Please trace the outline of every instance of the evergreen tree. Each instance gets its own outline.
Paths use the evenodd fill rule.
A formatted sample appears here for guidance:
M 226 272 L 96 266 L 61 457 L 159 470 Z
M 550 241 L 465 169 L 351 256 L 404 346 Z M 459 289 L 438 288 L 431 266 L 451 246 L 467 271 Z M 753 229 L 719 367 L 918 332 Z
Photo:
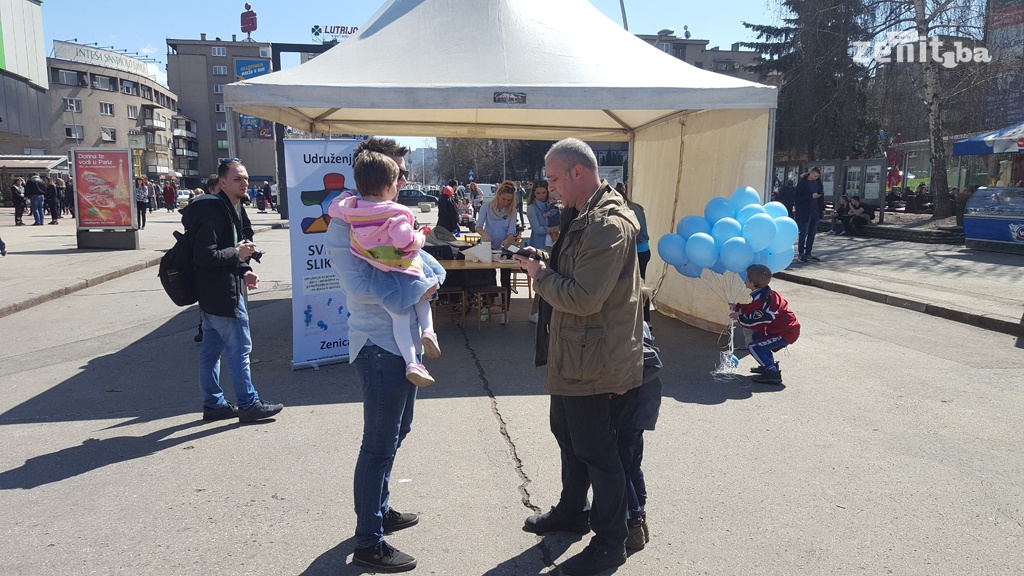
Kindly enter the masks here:
M 878 125 L 870 112 L 870 98 L 867 68 L 852 60 L 852 42 L 870 40 L 866 26 L 869 16 L 861 0 L 782 0 L 782 8 L 789 13 L 780 26 L 743 24 L 758 34 L 758 41 L 742 44 L 764 55 L 754 70 L 778 81 L 779 97 L 776 119 L 776 154 L 781 158 L 810 160 L 870 156 L 874 151 Z

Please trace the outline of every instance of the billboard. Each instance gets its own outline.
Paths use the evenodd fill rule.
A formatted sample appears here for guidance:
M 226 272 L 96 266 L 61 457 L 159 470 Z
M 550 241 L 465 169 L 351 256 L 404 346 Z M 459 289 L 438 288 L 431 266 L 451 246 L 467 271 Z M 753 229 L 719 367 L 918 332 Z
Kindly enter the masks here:
M 983 109 L 983 123 L 985 128 L 998 129 L 1010 124 L 1024 122 L 1024 56 L 1024 0 L 990 0 L 987 7 L 986 24 L 986 42 L 992 61 L 989 66 L 996 68 L 994 89 L 986 96 Z
M 328 205 L 353 183 L 352 154 L 358 142 L 353 140 L 296 140 L 284 140 L 288 208 L 291 222 L 290 237 L 292 260 L 292 281 L 293 369 L 347 360 L 349 355 L 348 326 L 348 310 L 339 280 L 333 271 L 325 249 L 326 233 L 330 218 L 327 212 Z
M 78 229 L 100 228 L 104 229 L 129 230 L 135 227 L 135 213 L 131 191 L 132 169 L 131 151 L 127 149 L 97 149 L 79 148 L 72 151 L 72 167 L 74 172 L 75 190 L 75 211 Z
M 274 139 L 273 123 L 249 115 L 239 114 L 240 132 L 242 137 L 265 139 Z M 237 59 L 235 63 L 235 72 L 236 80 L 240 81 L 264 75 L 271 72 L 271 64 L 269 60 L 246 59 Z
M 55 40 L 53 44 L 54 58 L 123 71 L 143 77 L 149 77 L 149 68 L 147 63 L 122 53 L 115 52 L 103 49 Z

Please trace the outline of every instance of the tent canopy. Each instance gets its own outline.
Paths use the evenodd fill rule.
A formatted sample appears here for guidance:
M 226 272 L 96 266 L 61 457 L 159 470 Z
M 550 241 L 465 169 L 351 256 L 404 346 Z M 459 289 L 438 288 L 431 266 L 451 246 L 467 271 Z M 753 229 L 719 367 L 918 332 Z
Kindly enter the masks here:
M 570 136 L 592 141 L 625 141 L 630 143 L 630 183 L 634 198 L 645 207 L 652 240 L 674 230 L 679 219 L 688 214 L 700 214 L 710 197 L 726 196 L 739 186 L 753 185 L 767 195 L 776 89 L 696 68 L 662 52 L 625 31 L 584 0 L 389 0 L 357 33 L 325 53 L 297 67 L 227 85 L 224 90 L 225 104 L 235 111 L 313 132 L 441 137 L 555 140 Z M 678 274 L 653 253 L 647 285 L 660 287 L 655 300 L 660 310 L 698 326 L 716 329 L 729 323 L 728 310 L 705 283 Z
M 1024 152 L 1024 122 L 955 142 L 953 146 L 953 156 L 961 156 Z
M 615 24 L 585 0 L 390 0 L 353 36 L 303 65 L 225 86 L 225 104 L 237 111 L 313 132 L 526 139 L 556 139 L 567 136 L 606 141 L 628 141 L 630 131 L 682 112 L 707 109 L 760 109 L 776 107 L 776 89 L 698 69 L 652 47 Z

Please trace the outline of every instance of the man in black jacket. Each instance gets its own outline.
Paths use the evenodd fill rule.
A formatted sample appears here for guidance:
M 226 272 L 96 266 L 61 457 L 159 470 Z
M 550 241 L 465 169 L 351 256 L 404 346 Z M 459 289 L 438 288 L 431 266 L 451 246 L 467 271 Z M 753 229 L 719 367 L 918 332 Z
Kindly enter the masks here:
M 32 174 L 25 186 L 25 196 L 29 199 L 31 212 L 34 220 L 33 226 L 41 226 L 43 225 L 46 188 L 45 184 L 38 174 Z
M 198 291 L 204 337 L 200 348 L 199 369 L 200 387 L 204 397 L 203 419 L 209 421 L 238 417 L 240 422 L 250 422 L 274 416 L 283 409 L 283 405 L 267 403 L 260 399 L 252 383 L 249 356 L 252 346 L 245 298 L 247 289 L 257 289 L 259 280 L 248 263 L 255 250 L 250 222 L 241 203 L 248 187 L 248 173 L 239 160 L 232 159 L 221 163 L 218 169 L 219 193 L 202 195 L 182 210 L 184 227 L 191 231 L 193 247 L 193 267 Z M 226 402 L 219 381 L 221 354 L 225 354 L 238 406 Z

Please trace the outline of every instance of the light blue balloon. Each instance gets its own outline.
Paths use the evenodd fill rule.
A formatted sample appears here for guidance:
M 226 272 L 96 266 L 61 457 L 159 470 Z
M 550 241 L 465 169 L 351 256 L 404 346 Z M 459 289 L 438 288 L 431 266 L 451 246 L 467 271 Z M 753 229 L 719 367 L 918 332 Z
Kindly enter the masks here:
M 796 251 L 791 246 L 785 249 L 771 252 L 768 258 L 768 262 L 766 264 L 773 274 L 786 269 L 793 260 Z
M 774 240 L 777 233 L 777 229 L 775 219 L 768 214 L 755 214 L 748 219 L 743 227 L 742 235 L 747 241 L 754 252 L 758 252 L 769 247 Z
M 737 213 L 746 206 L 752 204 L 761 205 L 761 198 L 759 193 L 753 188 L 748 186 L 737 188 L 730 196 L 729 201 L 733 208 Z
M 744 284 L 748 281 L 746 270 L 736 273 L 739 277 L 744 283 Z
M 788 210 L 785 205 L 777 201 L 773 201 L 764 205 L 765 211 L 774 218 L 787 217 L 789 216 Z
M 759 214 L 765 214 L 766 212 L 763 206 L 756 204 L 749 204 L 738 211 L 736 219 L 742 224 L 744 224 L 753 216 Z
M 692 278 L 700 278 L 702 274 L 703 270 L 701 267 L 695 265 L 691 262 L 689 262 L 682 266 L 676 266 L 675 269 L 681 274 L 687 277 Z
M 700 216 L 690 215 L 683 218 L 677 225 L 677 233 L 685 239 L 689 239 L 694 233 L 701 233 L 710 234 L 711 227 L 705 219 Z
M 701 268 L 707 268 L 713 266 L 718 257 L 718 251 L 713 237 L 705 233 L 699 232 L 690 236 L 687 240 L 685 248 L 686 255 L 690 262 Z
M 674 233 L 670 233 L 662 236 L 658 241 L 657 247 L 658 255 L 667 263 L 673 266 L 681 266 L 688 261 L 685 252 L 686 239 Z
M 715 273 L 720 274 L 724 274 L 727 270 L 726 266 L 722 262 L 720 258 L 719 258 L 712 267 L 708 268 Z
M 745 239 L 740 237 L 727 240 L 721 247 L 721 260 L 728 270 L 738 272 L 746 269 L 753 262 L 754 253 Z
M 720 220 L 724 218 L 732 218 L 735 214 L 735 210 L 727 199 L 720 197 L 715 197 L 708 202 L 704 210 L 704 217 L 712 226 Z
M 767 265 L 768 259 L 771 253 L 768 249 L 764 249 L 755 253 L 753 259 L 752 264 L 756 264 Z
M 775 218 L 775 223 L 777 231 L 774 239 L 768 249 L 773 252 L 777 252 L 787 248 L 791 248 L 798 238 L 799 234 L 799 230 L 798 226 L 794 220 L 788 217 Z
M 717 245 L 721 246 L 727 240 L 742 235 L 742 226 L 738 221 L 728 216 L 717 221 L 712 228 L 711 235 L 714 239 Z

